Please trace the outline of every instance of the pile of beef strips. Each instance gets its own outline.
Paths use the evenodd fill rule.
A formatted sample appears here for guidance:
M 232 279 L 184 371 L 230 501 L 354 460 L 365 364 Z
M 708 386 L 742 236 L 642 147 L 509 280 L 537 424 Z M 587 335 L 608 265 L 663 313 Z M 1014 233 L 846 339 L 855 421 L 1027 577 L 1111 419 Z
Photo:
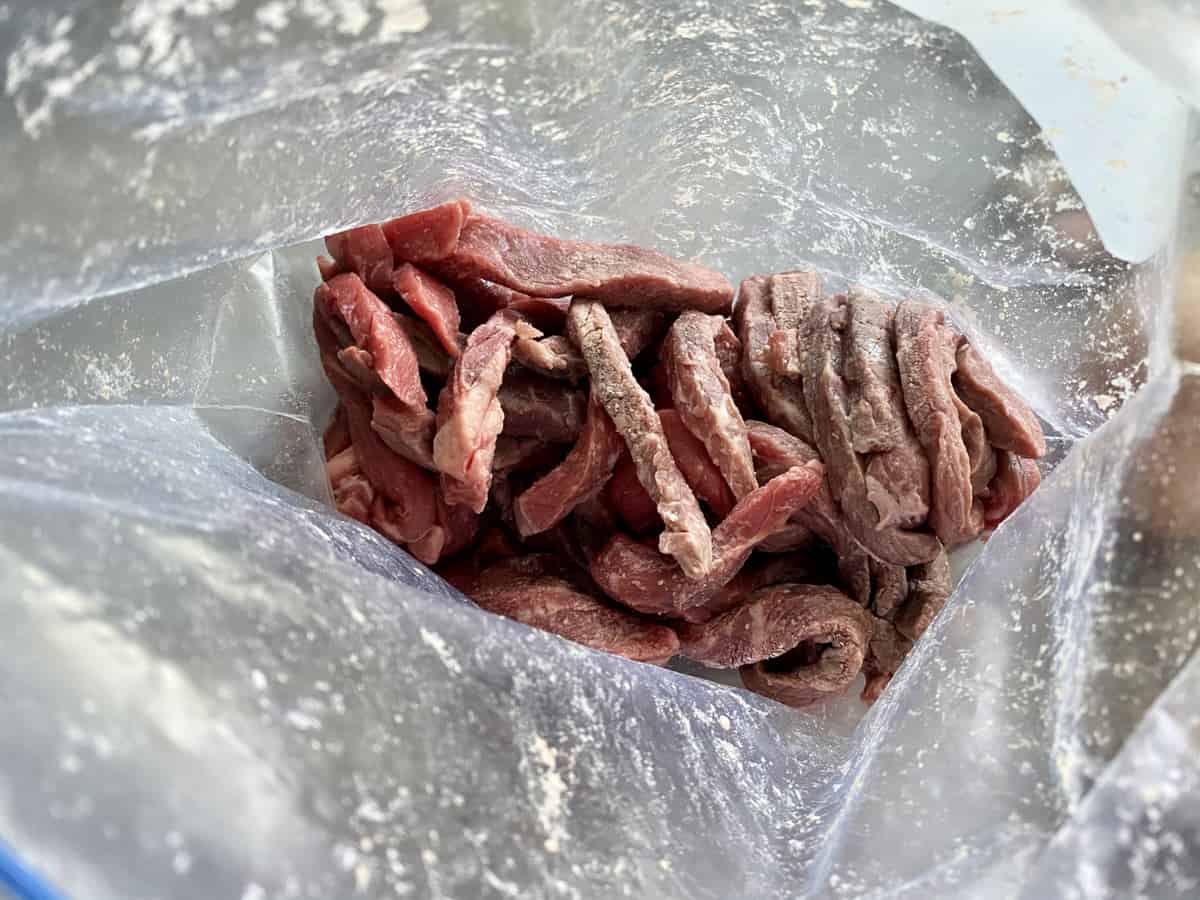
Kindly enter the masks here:
M 865 701 L 876 699 L 952 590 L 946 549 L 974 539 L 1006 517 L 1037 485 L 1045 441 L 1036 416 L 937 307 L 910 299 L 894 304 L 863 288 L 827 298 L 810 270 L 752 277 L 742 283 L 735 309 L 733 287 L 721 274 L 643 248 L 559 240 L 526 232 L 457 201 L 327 238 L 313 320 L 324 368 L 341 401 L 325 437 L 327 469 L 339 510 L 373 527 L 437 571 L 483 608 L 592 647 L 659 665 L 678 655 L 715 667 L 736 667 L 748 689 L 798 707 L 844 691 L 863 672 Z

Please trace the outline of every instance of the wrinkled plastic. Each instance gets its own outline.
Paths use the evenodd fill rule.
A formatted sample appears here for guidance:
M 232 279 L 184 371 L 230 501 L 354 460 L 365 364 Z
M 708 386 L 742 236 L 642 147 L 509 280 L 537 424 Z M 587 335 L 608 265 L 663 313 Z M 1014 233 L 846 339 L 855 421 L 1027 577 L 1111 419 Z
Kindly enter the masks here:
M 1175 260 L 1195 260 L 1194 203 L 1156 252 L 1132 266 L 1107 253 L 1037 126 L 961 36 L 877 2 L 711 7 L 680 3 L 241 3 L 206 1 L 0 9 L 0 47 L 7 55 L 0 196 L 21 214 L 0 224 L 0 716 L 0 842 L 72 897 L 520 897 L 1189 896 L 1199 878 L 1196 684 L 1200 565 L 1200 380 L 1169 314 Z M 635 240 L 716 266 L 733 278 L 814 262 L 835 287 L 860 278 L 891 292 L 937 292 L 1051 426 L 1044 487 L 982 546 L 959 556 L 956 595 L 865 719 L 856 701 L 797 713 L 731 687 L 595 653 L 477 610 L 387 541 L 329 510 L 317 429 L 332 404 L 309 331 L 315 243 L 292 244 L 461 192 L 512 220 L 566 236 Z

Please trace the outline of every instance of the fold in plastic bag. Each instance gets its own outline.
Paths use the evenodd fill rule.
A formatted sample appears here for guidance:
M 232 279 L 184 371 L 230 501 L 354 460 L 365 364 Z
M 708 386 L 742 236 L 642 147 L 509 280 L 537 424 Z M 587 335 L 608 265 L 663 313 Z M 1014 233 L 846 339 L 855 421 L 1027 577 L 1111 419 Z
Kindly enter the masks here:
M 1186 895 L 1200 874 L 1195 848 L 1194 682 L 1200 516 L 1186 498 L 1200 452 L 1195 371 L 1166 355 L 1165 287 L 1172 247 L 1131 268 L 1094 245 L 1072 192 L 1028 117 L 959 37 L 877 3 L 752 6 L 733 15 L 689 4 L 437 5 L 338 3 L 249 4 L 199 3 L 8 12 L 3 190 L 23 215 L 0 225 L 0 604 L 0 715 L 21 727 L 0 728 L 0 842 L 75 897 L 608 896 L 700 897 Z M 834 287 L 861 278 L 892 292 L 939 292 L 1055 430 L 1055 469 L 1032 499 L 988 541 L 882 700 L 856 725 L 856 704 L 800 714 L 731 688 L 601 655 L 477 610 L 380 536 L 330 511 L 317 433 L 331 402 L 309 333 L 314 244 L 256 253 L 462 191 L 503 216 L 565 236 L 633 239 L 743 275 L 816 262 Z M 222 22 L 237 39 L 206 42 Z

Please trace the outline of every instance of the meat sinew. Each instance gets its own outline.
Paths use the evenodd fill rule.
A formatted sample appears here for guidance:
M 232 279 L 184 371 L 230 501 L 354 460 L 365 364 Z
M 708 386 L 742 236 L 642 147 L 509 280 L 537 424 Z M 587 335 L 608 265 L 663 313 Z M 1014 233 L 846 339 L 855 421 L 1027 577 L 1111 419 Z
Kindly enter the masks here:
M 827 299 L 813 270 L 747 278 L 730 323 L 732 288 L 722 275 L 642 248 L 561 240 L 521 230 L 456 200 L 383 223 L 354 228 L 328 238 L 312 315 L 321 362 L 340 400 L 324 438 L 326 469 L 337 508 L 405 548 L 486 609 L 630 659 L 663 664 L 679 652 L 709 666 L 737 668 L 749 690 L 801 707 L 845 691 L 861 671 L 866 703 L 877 698 L 948 599 L 953 586 L 946 548 L 1002 521 L 1038 486 L 1045 441 L 1036 416 L 937 307 L 908 301 L 897 305 L 864 288 Z

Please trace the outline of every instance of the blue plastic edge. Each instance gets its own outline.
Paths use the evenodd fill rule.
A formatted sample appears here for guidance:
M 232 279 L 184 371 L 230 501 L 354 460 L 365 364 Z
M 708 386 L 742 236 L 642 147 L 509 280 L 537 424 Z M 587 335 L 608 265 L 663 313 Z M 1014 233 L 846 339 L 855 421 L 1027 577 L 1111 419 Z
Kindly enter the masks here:
M 61 894 L 37 873 L 24 864 L 12 850 L 4 842 L 0 840 L 0 889 L 5 889 L 17 900 L 66 900 L 65 895 Z

